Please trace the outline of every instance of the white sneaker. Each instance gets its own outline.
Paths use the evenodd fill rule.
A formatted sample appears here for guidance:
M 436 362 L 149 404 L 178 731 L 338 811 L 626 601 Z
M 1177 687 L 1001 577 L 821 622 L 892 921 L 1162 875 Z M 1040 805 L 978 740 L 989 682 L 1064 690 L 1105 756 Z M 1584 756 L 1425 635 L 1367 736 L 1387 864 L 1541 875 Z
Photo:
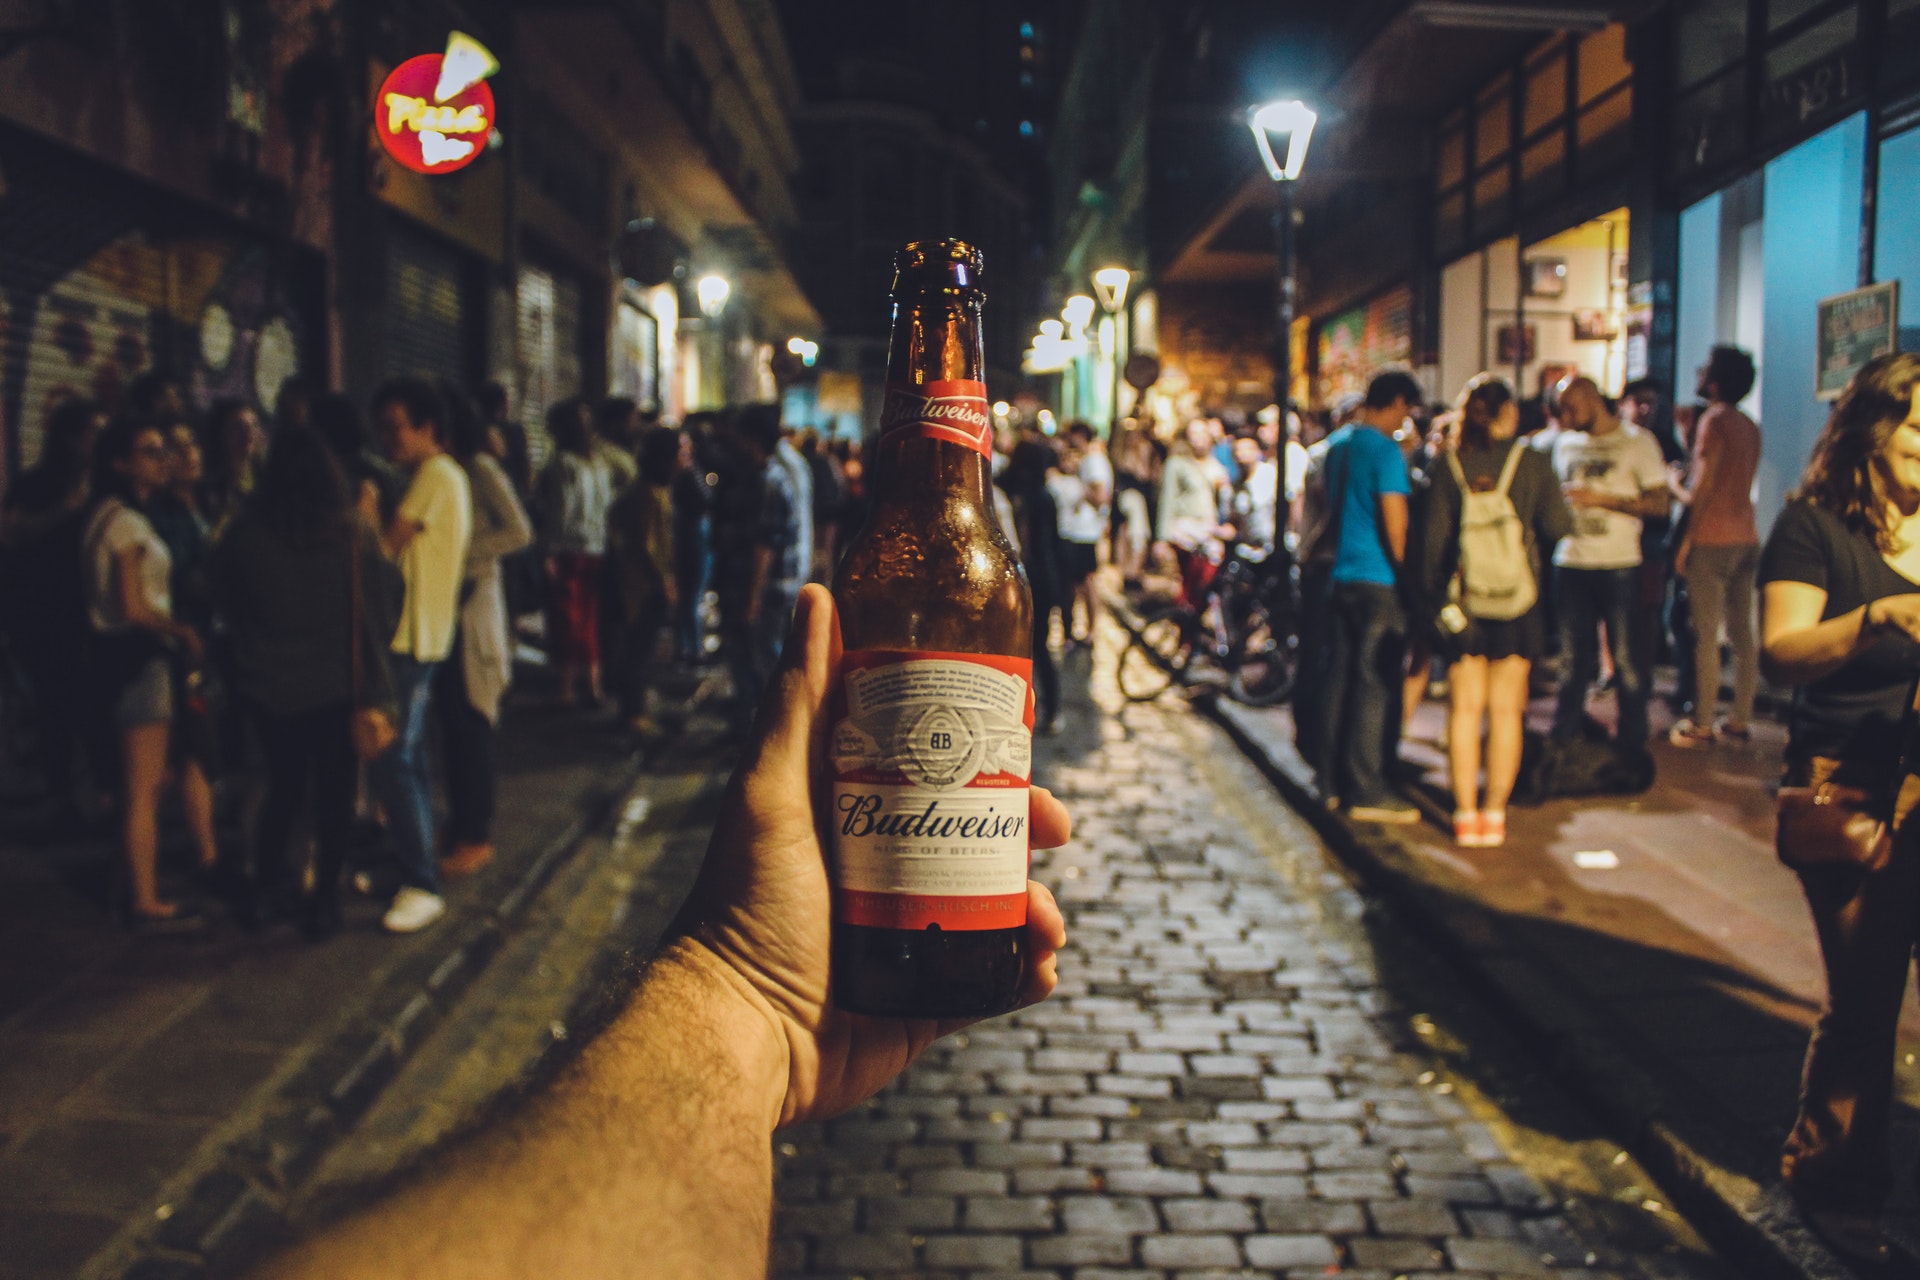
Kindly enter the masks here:
M 410 886 L 399 889 L 383 919 L 383 925 L 387 931 L 400 934 L 416 932 L 432 924 L 446 913 L 446 904 L 443 896 Z

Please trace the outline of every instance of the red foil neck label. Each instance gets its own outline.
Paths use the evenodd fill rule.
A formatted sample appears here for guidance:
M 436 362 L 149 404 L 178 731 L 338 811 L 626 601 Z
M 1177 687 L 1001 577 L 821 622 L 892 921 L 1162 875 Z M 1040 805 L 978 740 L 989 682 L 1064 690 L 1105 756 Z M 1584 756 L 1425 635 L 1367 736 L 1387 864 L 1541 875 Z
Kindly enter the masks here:
M 989 458 L 993 450 L 993 425 L 983 382 L 968 380 L 933 381 L 917 386 L 888 384 L 880 418 L 880 437 L 882 441 L 901 437 L 930 438 L 963 445 Z

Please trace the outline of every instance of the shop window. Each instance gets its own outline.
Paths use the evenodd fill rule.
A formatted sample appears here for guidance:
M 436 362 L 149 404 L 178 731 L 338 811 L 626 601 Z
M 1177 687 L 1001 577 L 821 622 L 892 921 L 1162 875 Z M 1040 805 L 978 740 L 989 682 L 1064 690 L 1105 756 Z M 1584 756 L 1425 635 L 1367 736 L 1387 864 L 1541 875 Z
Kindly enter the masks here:
M 1460 129 L 1442 135 L 1439 139 L 1436 158 L 1436 183 L 1439 188 L 1446 189 L 1461 183 L 1466 175 L 1466 141 L 1464 129 Z
M 1920 0 L 1889 0 L 1887 28 L 1882 46 L 1882 75 L 1889 86 L 1904 86 L 1920 80 Z
M 1504 158 L 1510 151 L 1512 140 L 1511 78 L 1503 75 L 1479 98 L 1475 124 L 1475 167 L 1483 167 Z
M 1526 147 L 1521 156 L 1521 203 L 1523 208 L 1530 209 L 1549 202 L 1564 190 L 1566 183 L 1566 134 L 1556 129 Z
M 1577 144 L 1581 172 L 1588 176 L 1611 167 L 1622 159 L 1630 149 L 1632 104 L 1632 93 L 1630 85 L 1601 100 L 1581 113 L 1577 131 Z
M 1858 28 L 1857 11 L 1849 8 L 1819 23 L 1767 53 L 1765 64 L 1767 90 L 1762 110 L 1765 132 L 1770 138 L 1799 134 L 1808 123 L 1831 114 L 1854 98 L 1864 89 L 1855 44 Z
M 1678 52 L 1677 69 L 1679 85 L 1683 87 L 1697 84 L 1732 66 L 1743 57 L 1746 49 L 1748 0 L 1695 0 L 1680 9 L 1677 22 Z
M 1673 174 L 1678 178 L 1719 167 L 1737 156 L 1746 146 L 1745 79 L 1736 70 L 1694 90 L 1675 102 L 1671 134 Z
M 1578 101 L 1581 106 L 1589 104 L 1613 88 L 1629 79 L 1631 68 L 1626 56 L 1624 25 L 1615 23 L 1580 40 L 1578 48 Z
M 1436 207 L 1435 246 L 1437 252 L 1444 254 L 1455 250 L 1464 245 L 1467 237 L 1466 206 L 1466 193 L 1462 189 L 1440 199 Z
M 1500 166 L 1481 175 L 1474 184 L 1472 221 L 1474 234 L 1478 235 L 1507 225 L 1511 220 L 1510 196 L 1511 187 L 1508 167 Z
M 1767 0 L 1767 23 L 1769 32 L 1776 31 L 1809 13 L 1821 7 L 1827 0 Z
M 1561 118 L 1566 108 L 1567 66 L 1564 41 L 1555 39 L 1547 56 L 1529 66 L 1524 96 L 1522 136 L 1531 137 Z

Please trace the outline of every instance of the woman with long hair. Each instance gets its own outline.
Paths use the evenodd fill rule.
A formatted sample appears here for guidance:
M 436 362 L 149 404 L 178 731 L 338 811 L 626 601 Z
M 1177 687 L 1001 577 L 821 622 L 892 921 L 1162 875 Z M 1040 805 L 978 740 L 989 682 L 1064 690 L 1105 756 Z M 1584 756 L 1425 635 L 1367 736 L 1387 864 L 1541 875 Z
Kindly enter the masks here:
M 243 400 L 225 399 L 214 402 L 207 415 L 204 497 L 207 512 L 216 535 L 225 529 L 253 488 L 268 441 L 257 410 Z
M 546 422 L 556 450 L 541 476 L 539 504 L 550 588 L 549 641 L 561 702 L 572 702 L 581 677 L 585 676 L 585 701 L 596 705 L 603 699 L 600 646 L 600 602 L 609 513 L 614 499 L 613 479 L 605 461 L 596 455 L 587 404 L 574 398 L 551 407 Z
M 1798 687 L 1790 722 L 1785 783 L 1793 787 L 1858 787 L 1875 797 L 1880 814 L 1891 814 L 1892 850 L 1882 865 L 1841 860 L 1838 850 L 1780 849 L 1798 873 L 1818 933 L 1828 986 L 1828 998 L 1806 1054 L 1798 1116 L 1782 1155 L 1782 1179 L 1818 1228 L 1849 1252 L 1880 1252 L 1873 1222 L 1892 1184 L 1888 1143 L 1896 1028 L 1915 942 L 1920 940 L 1920 825 L 1909 819 L 1920 790 L 1909 706 L 1920 664 L 1920 355 L 1906 353 L 1876 358 L 1857 373 L 1831 412 L 1797 492 L 1775 522 L 1762 556 L 1762 667 L 1769 680 Z
M 1449 746 L 1456 843 L 1464 847 L 1499 847 L 1506 838 L 1506 809 L 1519 772 L 1531 664 L 1545 651 L 1546 631 L 1541 604 L 1537 601 L 1522 615 L 1513 619 L 1478 618 L 1456 603 L 1444 621 L 1433 627 L 1436 646 L 1451 658 Z M 1522 527 L 1530 569 L 1537 589 L 1553 544 L 1570 531 L 1571 517 L 1548 458 L 1516 438 L 1520 412 L 1509 384 L 1485 372 L 1466 383 L 1456 408 L 1456 439 L 1432 466 L 1419 559 L 1421 598 L 1440 607 L 1461 569 L 1461 523 L 1466 494 L 1494 492 L 1502 484 Z M 1485 792 L 1481 792 L 1483 724 L 1485 733 Z
M 303 927 L 317 940 L 340 926 L 340 879 L 349 841 L 358 774 L 351 724 L 357 706 L 388 707 L 392 701 L 384 643 L 393 626 L 380 591 L 382 556 L 373 532 L 355 512 L 337 461 L 317 431 L 283 426 L 277 434 L 253 492 L 214 554 L 214 579 L 233 642 L 236 691 L 247 708 L 264 756 L 269 779 L 255 838 L 252 905 L 257 922 L 264 923 L 292 908 L 301 872 L 287 860 L 293 829 L 310 793 L 317 852 L 312 893 L 300 904 Z
M 169 481 L 171 465 L 166 439 L 157 427 L 124 420 L 109 426 L 99 443 L 93 485 L 95 500 L 80 543 L 87 580 L 90 633 L 90 684 L 97 720 L 112 725 L 120 740 L 122 773 L 122 837 L 130 893 L 129 920 L 137 928 L 161 931 L 199 923 L 192 913 L 158 895 L 158 808 L 168 769 L 169 740 L 175 715 L 175 665 L 182 660 L 196 667 L 206 659 L 201 636 L 172 613 L 170 553 L 143 510 Z M 218 863 L 210 789 L 203 771 L 188 768 L 181 775 L 183 809 L 202 871 Z
M 433 707 L 442 729 L 443 778 L 448 804 L 443 874 L 463 875 L 477 871 L 493 860 L 492 827 L 497 793 L 493 737 L 502 698 L 512 678 L 513 659 L 501 559 L 532 544 L 532 525 L 499 458 L 492 453 L 490 441 L 497 438 L 459 389 L 443 383 L 440 390 L 448 409 L 449 451 L 468 476 L 474 518 L 464 571 L 460 612 L 452 659 L 436 668 Z

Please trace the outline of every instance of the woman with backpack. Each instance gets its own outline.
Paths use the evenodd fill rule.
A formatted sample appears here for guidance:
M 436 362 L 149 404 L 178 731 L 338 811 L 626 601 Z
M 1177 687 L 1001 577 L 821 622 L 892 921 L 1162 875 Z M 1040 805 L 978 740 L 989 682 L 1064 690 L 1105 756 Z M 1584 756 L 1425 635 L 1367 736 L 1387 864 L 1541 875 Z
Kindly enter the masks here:
M 1504 844 L 1507 803 L 1519 774 L 1530 665 L 1545 649 L 1546 631 L 1538 595 L 1543 566 L 1553 544 L 1570 531 L 1571 517 L 1548 458 L 1515 439 L 1520 415 L 1511 387 L 1496 375 L 1483 373 L 1468 382 L 1457 404 L 1457 439 L 1434 467 L 1421 544 L 1419 585 L 1434 608 L 1430 623 L 1439 650 L 1451 656 L 1449 744 L 1456 844 L 1469 848 L 1492 848 Z M 1486 782 L 1484 803 L 1480 791 L 1483 720 L 1486 734 Z

